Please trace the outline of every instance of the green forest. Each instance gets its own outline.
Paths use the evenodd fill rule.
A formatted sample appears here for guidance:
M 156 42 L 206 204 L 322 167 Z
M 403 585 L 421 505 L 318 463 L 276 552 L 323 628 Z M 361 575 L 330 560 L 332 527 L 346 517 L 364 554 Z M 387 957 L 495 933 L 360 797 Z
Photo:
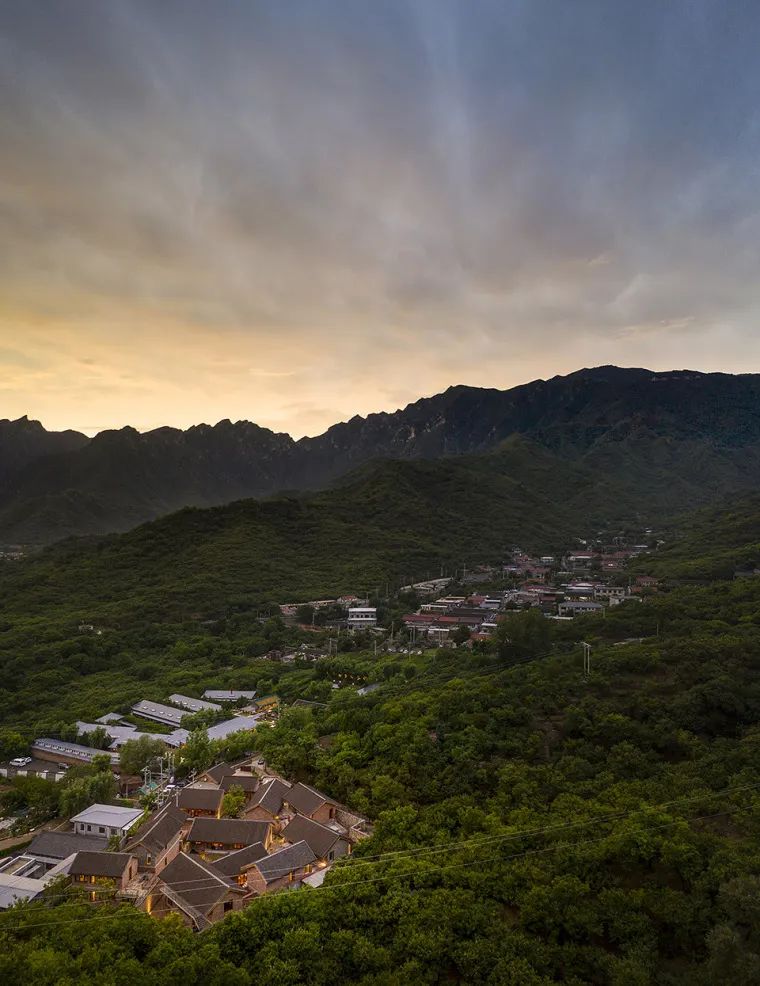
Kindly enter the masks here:
M 108 983 L 359 984 L 369 986 L 415 983 L 551 984 L 755 984 L 760 973 L 760 578 L 686 577 L 683 566 L 729 551 L 732 573 L 757 536 L 751 499 L 719 523 L 709 512 L 695 519 L 686 538 L 637 564 L 665 578 L 663 591 L 598 616 L 540 629 L 531 615 L 516 614 L 496 642 L 480 649 L 385 656 L 377 665 L 369 654 L 338 654 L 327 667 L 283 669 L 243 657 L 235 680 L 262 679 L 290 697 L 319 695 L 325 707 L 289 709 L 275 726 L 255 734 L 255 747 L 286 775 L 314 783 L 375 820 L 375 834 L 329 873 L 323 887 L 265 897 L 197 937 L 172 920 L 160 924 L 132 909 L 59 897 L 0 914 L 0 981 L 10 983 Z M 222 634 L 204 656 L 199 638 L 180 639 L 171 623 L 165 627 L 171 670 L 143 672 L 147 680 L 184 674 L 191 665 L 229 677 L 226 663 L 240 647 Z M 381 681 L 381 688 L 363 697 L 352 688 L 331 689 L 329 678 Z M 591 675 L 582 673 L 581 639 L 592 644 Z M 115 657 L 97 653 L 89 656 L 113 668 Z

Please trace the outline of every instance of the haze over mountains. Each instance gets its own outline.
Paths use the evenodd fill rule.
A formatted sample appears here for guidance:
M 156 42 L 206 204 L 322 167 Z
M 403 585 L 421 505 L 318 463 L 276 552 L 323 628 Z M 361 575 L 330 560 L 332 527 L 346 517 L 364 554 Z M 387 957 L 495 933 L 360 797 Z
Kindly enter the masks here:
M 527 448 L 541 449 L 542 468 L 548 476 L 555 458 L 558 480 L 570 464 L 582 471 L 589 489 L 603 478 L 610 504 L 618 495 L 640 511 L 672 511 L 707 502 L 727 493 L 755 488 L 760 480 L 760 375 L 703 374 L 692 371 L 657 372 L 606 366 L 534 382 L 504 391 L 458 386 L 392 413 L 379 413 L 337 424 L 320 436 L 296 440 L 245 421 L 193 426 L 185 431 L 166 427 L 142 434 L 129 427 L 100 433 L 91 439 L 76 432 L 48 432 L 37 422 L 26 419 L 0 421 L 0 540 L 6 543 L 47 543 L 66 536 L 120 531 L 187 506 L 215 506 L 243 498 L 321 489 L 375 460 L 401 459 L 412 460 L 474 455 L 499 455 L 488 467 L 518 483 L 524 478 Z M 501 443 L 520 435 L 519 455 Z M 526 485 L 523 506 L 529 511 L 532 495 Z M 406 481 L 414 485 L 414 466 Z

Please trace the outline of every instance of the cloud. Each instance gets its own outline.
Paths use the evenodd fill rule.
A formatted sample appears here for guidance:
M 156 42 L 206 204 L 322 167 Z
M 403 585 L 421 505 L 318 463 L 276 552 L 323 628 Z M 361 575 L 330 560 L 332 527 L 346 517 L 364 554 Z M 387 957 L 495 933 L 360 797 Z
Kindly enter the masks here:
M 544 0 L 388 0 L 381 5 L 321 0 L 258 3 L 114 0 L 53 1 L 45 5 L 7 4 L 0 46 L 0 386 L 4 415 L 30 413 L 59 428 L 97 421 L 142 426 L 242 416 L 299 434 L 317 432 L 337 416 L 382 409 L 459 382 L 502 387 L 599 361 L 678 367 L 699 357 L 704 368 L 758 368 L 759 253 L 757 67 L 754 46 L 760 11 L 713 2 L 554 4 Z

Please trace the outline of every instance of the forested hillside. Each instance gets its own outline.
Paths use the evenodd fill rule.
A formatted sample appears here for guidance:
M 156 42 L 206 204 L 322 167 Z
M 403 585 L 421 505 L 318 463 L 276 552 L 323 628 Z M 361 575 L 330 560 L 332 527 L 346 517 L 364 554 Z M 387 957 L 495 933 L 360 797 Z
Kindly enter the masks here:
M 305 496 L 241 501 L 219 508 L 184 510 L 125 534 L 97 540 L 70 540 L 1 570 L 0 581 L 6 611 L 42 612 L 57 604 L 104 618 L 119 618 L 131 614 L 166 620 L 198 613 L 212 617 L 265 604 L 356 590 L 373 590 L 386 582 L 424 576 L 440 566 L 501 558 L 517 539 L 524 547 L 553 549 L 603 523 L 637 516 L 635 497 L 626 495 L 620 485 L 601 480 L 592 470 L 559 460 L 535 444 L 516 438 L 492 454 L 441 461 L 391 461 L 365 468 L 330 491 Z
M 647 560 L 648 567 L 661 577 L 678 580 L 704 580 L 730 578 L 736 575 L 751 576 L 760 565 L 760 497 L 756 495 L 731 498 L 729 507 L 724 504 L 681 518 L 679 525 L 683 534 L 652 558 Z
M 187 506 L 212 506 L 247 497 L 324 488 L 349 473 L 379 459 L 419 460 L 486 453 L 518 435 L 569 463 L 586 468 L 642 497 L 642 509 L 677 510 L 715 501 L 724 495 L 755 488 L 760 480 L 760 377 L 754 375 L 703 374 L 690 371 L 659 372 L 605 366 L 526 384 L 506 391 L 458 386 L 392 413 L 372 414 L 335 425 L 321 435 L 297 441 L 246 421 L 199 425 L 185 430 L 163 427 L 142 435 L 130 427 L 103 432 L 91 440 L 75 433 L 48 434 L 35 421 L 0 422 L 0 541 L 39 544 L 71 535 L 120 531 Z
M 348 688 L 329 695 L 325 710 L 294 709 L 256 739 L 256 747 L 287 775 L 313 781 L 376 820 L 375 836 L 329 873 L 323 888 L 265 897 L 196 938 L 172 920 L 160 925 L 130 908 L 52 901 L 60 906 L 35 905 L 0 916 L 0 978 L 7 983 L 121 983 L 355 984 L 378 986 L 407 983 L 551 984 L 754 984 L 760 975 L 758 896 L 760 889 L 760 582 L 743 580 L 681 587 L 557 628 L 552 639 L 523 632 L 517 649 L 508 631 L 496 649 L 395 658 L 397 672 L 367 698 Z M 348 655 L 333 659 L 347 670 L 366 672 L 372 660 Z M 579 640 L 592 643 L 592 674 L 583 677 Z
M 91 697 L 99 691 L 118 703 L 139 698 L 146 690 L 191 673 L 208 676 L 216 667 L 236 667 L 275 644 L 256 620 L 278 603 L 356 592 L 378 595 L 395 586 L 465 564 L 501 560 L 514 545 L 539 552 L 560 549 L 608 525 L 635 518 L 644 524 L 657 514 L 641 514 L 643 494 L 600 479 L 595 471 L 559 460 L 538 445 L 515 438 L 493 453 L 444 461 L 392 461 L 364 469 L 332 490 L 304 496 L 260 501 L 247 500 L 219 508 L 183 511 L 119 536 L 63 542 L 29 558 L 0 566 L 0 665 L 0 716 L 44 733 L 71 711 L 82 717 L 92 714 Z M 737 507 L 724 517 L 708 512 L 682 521 L 688 536 L 646 560 L 657 573 L 728 574 L 754 555 L 756 504 L 751 498 L 742 514 Z M 96 623 L 102 634 L 91 638 L 76 630 L 81 622 Z
M 0 717 L 43 732 L 62 719 L 93 714 L 88 705 L 97 692 L 120 704 L 185 675 L 199 681 L 221 667 L 238 666 L 277 643 L 255 619 L 278 603 L 356 592 L 370 593 L 461 565 L 502 558 L 518 539 L 522 546 L 549 549 L 565 545 L 575 532 L 626 511 L 626 499 L 597 482 L 592 472 L 560 463 L 539 447 L 515 439 L 493 456 L 473 457 L 445 465 L 440 462 L 387 462 L 359 473 L 334 490 L 299 498 L 240 502 L 221 508 L 186 510 L 132 531 L 100 540 L 62 542 L 35 556 L 0 566 L 0 667 Z M 80 622 L 95 623 L 103 634 L 93 637 L 77 632 Z M 556 484 L 564 490 L 564 502 L 557 504 Z

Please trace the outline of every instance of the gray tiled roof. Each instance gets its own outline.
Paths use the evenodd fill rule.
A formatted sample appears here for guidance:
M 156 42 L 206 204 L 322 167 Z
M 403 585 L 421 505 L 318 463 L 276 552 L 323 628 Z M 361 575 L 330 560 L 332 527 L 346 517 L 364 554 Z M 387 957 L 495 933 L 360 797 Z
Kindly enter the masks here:
M 309 815 L 324 803 L 327 802 L 335 803 L 327 796 L 312 788 L 299 782 L 293 786 L 287 795 L 285 800 L 300 813 L 305 815 Z
M 141 856 L 141 849 L 155 856 L 161 854 L 177 837 L 187 817 L 183 812 L 170 802 L 149 816 L 137 832 L 128 842 L 126 848 Z
M 280 850 L 258 861 L 254 865 L 259 871 L 267 883 L 275 881 L 287 875 L 290 871 L 299 869 L 316 861 L 316 856 L 304 840 L 296 844 Z
M 71 832 L 57 832 L 49 831 L 38 834 L 25 851 L 28 855 L 45 857 L 62 860 L 79 851 L 98 851 L 105 850 L 108 843 L 107 839 L 88 835 L 81 835 Z
M 187 838 L 190 843 L 197 842 L 222 843 L 228 845 L 240 844 L 249 845 L 258 842 L 266 841 L 269 834 L 270 822 L 226 818 L 222 819 L 204 817 L 194 818 Z
M 203 788 L 187 787 L 181 790 L 178 800 L 178 807 L 184 811 L 195 810 L 218 811 L 225 793 L 219 788 Z
M 219 783 L 222 789 L 226 792 L 235 786 L 242 788 L 249 796 L 258 790 L 260 783 L 258 777 L 248 774 L 235 774 L 229 773 L 222 777 Z
M 226 877 L 197 857 L 181 853 L 159 874 L 159 885 L 164 884 L 171 892 L 171 898 L 181 906 L 186 906 L 193 918 L 196 914 L 205 918 L 216 904 L 225 897 L 233 889 L 239 892 L 239 888 Z
M 283 801 L 290 794 L 291 786 L 280 780 L 275 778 L 260 787 L 249 804 L 250 807 L 259 805 L 268 811 L 273 815 L 277 815 L 280 811 Z
M 262 842 L 257 842 L 244 848 L 228 854 L 220 859 L 214 861 L 211 865 L 226 877 L 235 878 L 242 872 L 243 868 L 257 861 L 268 854 Z
M 70 875 L 75 876 L 81 875 L 120 879 L 133 857 L 128 853 L 80 851 L 76 855 L 69 869 Z
M 341 837 L 339 833 L 328 827 L 312 820 L 302 815 L 296 815 L 282 831 L 282 838 L 291 843 L 296 843 L 302 841 L 306 842 L 318 858 L 324 858 L 330 850 Z

